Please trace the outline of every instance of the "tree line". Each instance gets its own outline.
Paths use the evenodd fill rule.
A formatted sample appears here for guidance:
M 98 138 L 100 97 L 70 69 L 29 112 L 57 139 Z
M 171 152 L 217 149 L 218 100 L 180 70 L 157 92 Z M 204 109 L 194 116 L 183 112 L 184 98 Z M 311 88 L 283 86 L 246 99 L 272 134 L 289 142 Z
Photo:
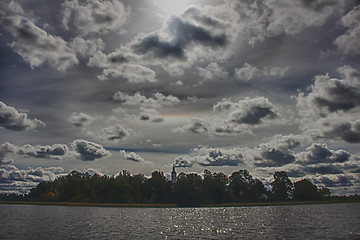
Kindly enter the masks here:
M 109 176 L 96 174 L 84 173 L 74 171 L 53 181 L 39 183 L 35 188 L 31 189 L 26 198 L 31 201 L 87 202 L 108 203 L 170 204 L 176 204 L 180 206 L 197 206 L 211 204 L 233 203 L 264 202 L 272 201 L 276 202 L 285 201 L 309 201 L 324 200 L 330 197 L 330 190 L 326 188 L 319 188 L 308 180 L 306 179 L 292 183 L 286 172 L 282 171 L 274 173 L 274 178 L 271 184 L 271 190 L 267 189 L 262 181 L 251 176 L 249 172 L 244 169 L 235 172 L 228 176 L 221 172 L 212 172 L 205 170 L 203 176 L 196 173 L 180 173 L 175 183 L 168 181 L 162 172 L 156 171 L 152 172 L 151 177 L 146 177 L 142 174 L 132 175 L 129 171 L 124 170 L 116 176 Z

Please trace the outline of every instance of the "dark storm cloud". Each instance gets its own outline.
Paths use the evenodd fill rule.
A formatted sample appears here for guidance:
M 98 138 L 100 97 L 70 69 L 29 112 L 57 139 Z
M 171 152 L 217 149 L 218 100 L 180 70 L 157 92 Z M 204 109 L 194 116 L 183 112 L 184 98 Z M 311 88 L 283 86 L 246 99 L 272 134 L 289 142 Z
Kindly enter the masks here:
M 297 157 L 297 162 L 302 165 L 314 164 L 321 163 L 341 163 L 346 162 L 350 160 L 351 154 L 343 150 L 340 150 L 336 151 L 328 149 L 328 148 L 326 144 L 321 144 L 313 143 L 312 145 L 308 147 L 305 151 L 298 154 Z
M 360 54 L 360 50 L 358 46 L 360 45 L 360 6 L 355 6 L 352 10 L 347 13 L 344 17 L 342 17 L 341 21 L 344 26 L 348 28 L 347 32 L 339 37 L 333 42 L 338 46 L 338 50 L 344 55 L 358 55 Z
M 69 1 L 65 1 L 62 5 L 62 24 L 67 31 L 71 27 L 73 27 L 79 32 L 83 34 L 95 33 L 106 33 L 110 30 L 114 30 L 118 29 L 123 25 L 124 25 L 128 18 L 130 13 L 130 8 L 126 7 L 122 2 L 113 0 L 99 1 L 89 0 L 91 1 L 80 2 L 76 0 Z
M 261 167 L 277 167 L 286 165 L 295 162 L 295 157 L 293 154 L 289 153 L 285 153 L 280 150 L 275 149 L 271 149 L 271 150 L 264 151 L 260 154 L 262 158 L 259 158 L 255 159 L 255 165 Z
M 71 115 L 68 119 L 68 121 L 76 127 L 80 127 L 87 126 L 94 120 L 94 118 L 87 114 L 81 112 L 79 113 L 75 113 L 75 112 L 71 114 Z
M 84 161 L 93 161 L 99 158 L 105 157 L 109 155 L 111 153 L 105 149 L 102 145 L 96 143 L 81 139 L 77 139 L 71 143 L 71 145 L 74 149 L 78 155 L 77 154 L 78 158 Z
M 356 121 L 356 122 L 339 123 L 339 124 L 334 125 L 332 129 L 329 131 L 325 133 L 325 136 L 330 138 L 337 139 L 341 139 L 347 142 L 352 143 L 360 143 L 360 121 Z
M 195 25 L 182 19 L 178 17 L 173 17 L 167 24 L 168 29 L 170 34 L 172 38 L 170 41 L 161 40 L 159 35 L 155 33 L 138 40 L 132 47 L 137 54 L 143 54 L 152 53 L 155 57 L 160 58 L 165 58 L 170 57 L 182 60 L 186 60 L 185 48 L 192 43 L 215 48 L 219 47 L 223 47 L 227 44 L 228 40 L 226 34 L 212 34 L 212 32 L 205 28 L 200 26 Z M 209 23 L 211 19 L 209 17 L 205 22 Z M 203 18 L 198 17 L 197 19 L 203 21 Z
M 45 124 L 41 121 L 37 119 L 29 119 L 27 114 L 18 112 L 14 107 L 8 106 L 2 102 L 0 100 L 0 127 L 16 131 L 23 131 L 33 129 L 40 126 L 45 126 Z
M 318 165 L 314 165 L 304 166 L 302 169 L 303 172 L 313 175 L 320 174 L 324 175 L 327 174 L 340 174 L 345 173 L 341 170 L 341 166 L 339 166 L 332 164 L 320 164 Z

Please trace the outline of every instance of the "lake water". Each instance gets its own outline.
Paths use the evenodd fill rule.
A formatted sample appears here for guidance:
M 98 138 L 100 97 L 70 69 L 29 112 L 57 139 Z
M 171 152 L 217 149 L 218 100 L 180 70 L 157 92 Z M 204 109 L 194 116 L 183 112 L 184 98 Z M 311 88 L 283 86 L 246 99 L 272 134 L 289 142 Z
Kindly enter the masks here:
M 295 206 L 277 206 L 222 208 L 124 208 L 90 207 L 46 206 L 16 205 L 0 205 L 0 239 L 48 239 L 52 240 L 59 239 L 187 239 L 331 239 L 360 239 L 360 203 L 348 204 L 303 205 Z

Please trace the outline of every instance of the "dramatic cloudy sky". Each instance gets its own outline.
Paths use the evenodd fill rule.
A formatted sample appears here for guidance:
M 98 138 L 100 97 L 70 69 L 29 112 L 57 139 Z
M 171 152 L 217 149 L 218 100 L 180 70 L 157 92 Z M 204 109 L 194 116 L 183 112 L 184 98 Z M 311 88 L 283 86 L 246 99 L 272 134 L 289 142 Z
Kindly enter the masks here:
M 0 192 L 26 192 L 41 180 L 52 180 L 75 169 L 113 175 L 125 168 L 134 174 L 141 172 L 147 175 L 157 169 L 169 174 L 173 161 L 178 171 L 203 173 L 204 169 L 228 174 L 246 168 L 255 177 L 269 183 L 275 171 L 286 170 L 293 181 L 307 177 L 319 186 L 326 186 L 336 194 L 352 194 L 360 192 L 360 2 L 349 0 L 107 0 L 35 0 L 2 0 L 0 7 Z

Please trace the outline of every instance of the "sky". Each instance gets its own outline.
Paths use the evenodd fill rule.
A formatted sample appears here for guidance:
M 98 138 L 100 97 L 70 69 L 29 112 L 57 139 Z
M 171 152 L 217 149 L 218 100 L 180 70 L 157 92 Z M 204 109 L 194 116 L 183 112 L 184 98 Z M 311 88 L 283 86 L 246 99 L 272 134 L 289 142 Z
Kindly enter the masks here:
M 113 175 L 127 168 L 132 174 L 143 173 L 147 176 L 157 169 L 169 175 L 174 163 L 178 172 L 202 172 L 206 169 L 227 174 L 244 169 L 267 184 L 271 182 L 275 171 L 286 171 L 293 182 L 306 178 L 318 186 L 329 188 L 333 194 L 345 195 L 360 193 L 360 25 L 360 2 L 351 0 L 118 0 L 60 0 L 54 1 L 2 0 L 0 7 L 0 192 L 25 193 L 42 181 L 50 181 L 73 170 Z

